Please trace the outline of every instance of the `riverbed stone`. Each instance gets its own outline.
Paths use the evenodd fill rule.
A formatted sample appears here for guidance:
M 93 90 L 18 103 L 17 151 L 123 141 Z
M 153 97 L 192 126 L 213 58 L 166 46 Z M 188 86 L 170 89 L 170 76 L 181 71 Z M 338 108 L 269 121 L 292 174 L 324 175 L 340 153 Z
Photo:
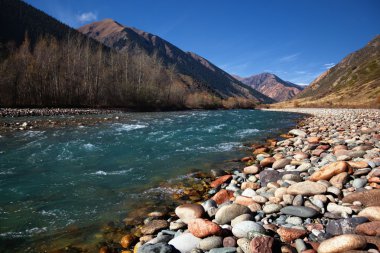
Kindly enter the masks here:
M 296 239 L 306 236 L 308 233 L 308 231 L 307 230 L 291 228 L 286 227 L 282 226 L 277 231 L 283 241 L 289 243 L 295 240 Z
M 141 232 L 146 235 L 153 234 L 161 230 L 169 227 L 169 223 L 165 220 L 154 220 L 150 221 L 141 228 Z
M 344 184 L 348 181 L 349 174 L 346 172 L 342 172 L 332 177 L 329 182 L 334 186 L 338 188 L 338 189 L 342 189 Z
M 261 187 L 265 187 L 269 182 L 275 182 L 281 178 L 281 176 L 279 172 L 275 170 L 264 170 L 259 173 L 260 183 Z
M 299 129 L 293 129 L 289 131 L 289 135 L 290 134 L 304 138 L 305 138 L 307 134 L 305 134 L 307 133 Z
M 182 253 L 190 253 L 190 251 L 196 248 L 201 240 L 201 239 L 194 236 L 193 234 L 189 233 L 184 233 L 172 239 L 168 244 L 173 246 Z
M 235 199 L 235 203 L 246 206 L 250 206 L 250 205 L 255 203 L 255 202 L 252 198 L 243 196 L 237 196 Z M 253 197 L 255 197 L 254 195 Z
M 208 237 L 201 240 L 198 245 L 198 248 L 204 251 L 208 251 L 214 248 L 218 248 L 223 246 L 223 241 L 222 237 L 216 236 L 210 236 L 212 237 Z
M 243 170 L 244 173 L 247 174 L 256 174 L 260 172 L 260 167 L 256 165 L 250 165 L 252 166 L 245 167 Z
M 298 225 L 302 225 L 303 221 L 300 217 L 289 217 L 286 219 L 286 223 L 298 226 Z
M 206 219 L 197 218 L 192 220 L 188 223 L 188 228 L 191 233 L 195 236 L 199 238 L 203 238 L 214 235 L 220 235 L 222 231 L 221 227 L 217 224 L 210 221 Z
M 326 186 L 322 185 L 322 184 L 310 181 L 305 181 L 303 182 L 295 183 L 288 188 L 287 193 L 293 195 L 297 195 L 310 196 L 325 193 L 327 190 Z
M 280 159 L 276 161 L 272 164 L 272 168 L 275 169 L 275 170 L 284 168 L 285 166 L 290 164 L 291 163 L 291 159 L 283 158 L 284 159 Z
M 370 206 L 372 207 L 367 207 L 361 211 L 359 212 L 358 216 L 362 217 L 366 217 L 367 218 L 371 221 L 380 221 L 380 206 Z
M 295 216 L 303 218 L 309 218 L 317 216 L 319 213 L 314 209 L 308 207 L 300 206 L 287 206 L 283 208 L 279 211 L 284 214 Z
M 135 239 L 133 235 L 129 234 L 124 236 L 123 236 L 120 241 L 120 245 L 121 244 L 123 248 L 129 248 L 132 244 Z
M 335 203 L 329 203 L 327 206 L 327 211 L 332 213 L 339 214 L 352 214 L 352 209 L 350 207 L 346 206 L 342 206 Z
M 264 213 L 269 214 L 273 213 L 278 212 L 281 210 L 282 206 L 283 205 L 277 204 L 267 204 L 263 206 L 263 209 Z
M 222 176 L 211 182 L 210 185 L 211 187 L 215 188 L 224 183 L 227 182 L 232 179 L 232 175 L 226 175 Z
M 235 247 L 237 246 L 237 242 L 235 237 L 231 236 L 227 236 L 229 237 L 225 237 L 223 240 L 223 247 Z
M 246 238 L 248 237 L 248 233 L 252 231 L 258 232 L 264 234 L 265 234 L 266 231 L 263 226 L 255 222 L 251 221 L 242 221 L 234 226 L 232 229 L 232 231 L 233 235 L 239 238 Z
M 380 221 L 371 221 L 373 222 L 368 222 L 360 224 L 355 228 L 355 233 L 360 234 L 372 236 L 380 236 Z
M 235 247 L 226 247 L 222 248 L 214 248 L 209 251 L 209 253 L 233 253 L 237 252 L 237 248 Z
M 240 238 L 237 240 L 237 244 L 239 247 L 243 252 L 244 253 L 250 253 L 250 241 L 246 238 Z
M 367 179 L 363 178 L 357 178 L 353 180 L 352 186 L 356 188 L 363 188 L 367 183 Z
M 273 237 L 265 236 L 259 236 L 253 238 L 250 243 L 250 247 L 251 253 L 272 253 L 272 251 L 274 243 L 274 239 Z
M 239 223 L 243 221 L 252 220 L 253 218 L 254 217 L 250 214 L 243 214 L 235 218 L 231 221 L 231 225 L 234 226 Z
M 360 201 L 363 205 L 368 206 L 380 206 L 380 189 L 372 189 L 374 190 L 370 190 L 361 192 L 355 192 L 345 196 L 342 200 L 343 203 L 352 203 L 355 201 Z
M 334 176 L 339 174 L 340 173 L 344 172 L 348 172 L 350 167 L 348 163 L 344 161 L 339 161 L 327 165 L 323 167 L 317 171 L 312 174 L 309 178 L 309 180 L 314 181 L 325 180 L 329 180 Z
M 175 209 L 175 211 L 176 215 L 185 223 L 187 224 L 190 220 L 202 217 L 203 216 L 205 211 L 204 210 L 203 206 L 198 204 L 184 204 L 179 206 Z
M 138 253 L 153 253 L 151 252 L 158 253 L 172 253 L 177 252 L 175 248 L 171 245 L 169 245 L 165 243 L 157 243 L 155 244 L 145 244 L 138 248 Z M 186 253 L 190 251 L 182 252 L 181 250 L 181 253 Z
M 342 235 L 334 237 L 333 238 L 322 241 L 318 248 L 318 253 L 329 253 L 346 252 L 352 250 L 363 249 L 367 244 L 367 242 L 364 236 L 349 234 L 345 235 Z
M 271 157 L 268 157 L 264 158 L 264 159 L 260 161 L 260 166 L 263 167 L 270 167 L 276 160 L 275 158 Z
M 236 218 L 238 216 L 243 214 L 250 213 L 250 209 L 248 207 L 241 205 L 233 203 L 234 204 L 223 206 L 218 210 L 215 216 L 215 219 L 218 224 L 226 224 L 230 223 L 232 219 Z
M 368 219 L 364 217 L 351 217 L 353 218 L 349 218 L 334 220 L 329 220 L 327 223 L 326 228 L 326 232 L 332 235 L 351 234 L 355 233 L 355 228 L 359 225 L 364 223 L 368 221 Z
M 229 201 L 232 198 L 233 194 L 232 192 L 226 190 L 226 189 L 222 189 L 216 193 L 211 199 L 215 201 L 216 203 L 216 204 L 220 205 L 224 203 Z

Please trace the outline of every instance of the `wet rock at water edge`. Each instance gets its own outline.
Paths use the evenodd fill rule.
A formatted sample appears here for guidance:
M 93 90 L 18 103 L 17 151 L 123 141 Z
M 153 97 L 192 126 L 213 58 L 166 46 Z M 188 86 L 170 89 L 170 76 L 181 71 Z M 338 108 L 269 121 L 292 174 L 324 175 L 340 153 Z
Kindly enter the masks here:
M 138 249 L 137 253 L 153 253 L 151 252 L 160 253 L 175 253 L 179 251 L 176 249 L 171 245 L 169 245 L 165 243 L 158 243 L 156 244 L 145 244 L 138 248 Z
M 196 204 L 184 204 L 182 205 L 177 207 L 175 210 L 176 215 L 185 223 L 187 224 L 190 220 L 197 218 L 201 218 L 204 214 L 204 209 L 202 205 Z
M 169 223 L 165 220 L 153 220 L 149 222 L 141 228 L 141 232 L 144 234 L 153 234 L 161 230 L 169 227 Z
M 206 219 L 197 218 L 190 221 L 189 220 L 188 227 L 189 231 L 195 236 L 199 238 L 202 238 L 214 235 L 220 235 L 222 230 L 220 226 L 217 224 Z

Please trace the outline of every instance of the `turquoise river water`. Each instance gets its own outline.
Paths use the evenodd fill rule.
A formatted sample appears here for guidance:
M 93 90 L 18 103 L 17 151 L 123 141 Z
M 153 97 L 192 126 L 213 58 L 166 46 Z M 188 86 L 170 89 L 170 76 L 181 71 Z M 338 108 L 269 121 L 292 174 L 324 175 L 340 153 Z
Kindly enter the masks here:
M 206 170 L 219 167 L 225 160 L 242 157 L 247 154 L 244 143 L 260 141 L 269 136 L 275 136 L 294 125 L 301 116 L 299 114 L 250 110 L 231 110 L 227 111 L 197 111 L 150 113 L 130 113 L 118 114 L 120 119 L 88 127 L 75 126 L 12 132 L 0 135 L 0 252 L 33 251 L 30 247 L 36 243 L 61 239 L 70 244 L 93 240 L 96 232 L 102 224 L 112 221 L 121 221 L 135 208 L 143 203 L 149 202 L 154 197 L 160 204 L 160 198 L 165 198 L 165 194 L 170 194 L 170 189 L 159 187 L 160 183 L 179 180 L 194 170 Z M 73 229 L 86 231 L 73 238 L 66 237 Z M 113 118 L 117 115 L 101 115 Z

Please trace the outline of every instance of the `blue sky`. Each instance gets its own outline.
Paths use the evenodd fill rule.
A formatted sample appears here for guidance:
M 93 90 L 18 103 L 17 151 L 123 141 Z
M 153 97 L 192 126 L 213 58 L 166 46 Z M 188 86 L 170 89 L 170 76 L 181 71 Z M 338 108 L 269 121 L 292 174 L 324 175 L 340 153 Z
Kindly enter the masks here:
M 186 51 L 192 51 L 206 58 L 229 73 L 244 76 L 265 72 L 271 72 L 286 80 L 301 84 L 308 84 L 320 74 L 338 62 L 348 54 L 362 47 L 376 35 L 380 33 L 380 0 L 270 0 L 263 1 L 245 0 L 160 0 L 40 0 L 25 0 L 29 3 L 65 23 L 76 28 L 93 21 L 111 18 L 125 25 L 135 27 L 157 35 Z

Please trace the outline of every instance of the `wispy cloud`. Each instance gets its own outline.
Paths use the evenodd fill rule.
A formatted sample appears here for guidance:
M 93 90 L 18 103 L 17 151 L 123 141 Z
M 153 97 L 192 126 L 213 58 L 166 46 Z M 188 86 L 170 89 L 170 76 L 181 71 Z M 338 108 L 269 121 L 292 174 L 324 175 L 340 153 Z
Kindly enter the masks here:
M 300 54 L 301 53 L 295 53 L 293 54 L 284 56 L 278 59 L 278 62 L 292 62 L 296 60 Z
M 78 22 L 83 24 L 84 23 L 93 21 L 97 20 L 98 16 L 97 18 L 97 13 L 93 12 L 89 11 L 91 12 L 85 12 L 80 14 L 76 16 L 76 18 Z
M 327 63 L 323 65 L 325 69 L 329 69 L 335 66 L 335 63 Z
M 221 64 L 219 67 L 228 73 L 233 74 L 241 75 L 246 71 L 249 66 L 249 64 L 247 61 L 246 63 L 236 64 Z
M 312 71 L 304 70 L 294 71 L 293 73 L 288 80 L 294 83 L 301 85 L 307 85 L 309 84 L 323 72 L 319 71 Z

